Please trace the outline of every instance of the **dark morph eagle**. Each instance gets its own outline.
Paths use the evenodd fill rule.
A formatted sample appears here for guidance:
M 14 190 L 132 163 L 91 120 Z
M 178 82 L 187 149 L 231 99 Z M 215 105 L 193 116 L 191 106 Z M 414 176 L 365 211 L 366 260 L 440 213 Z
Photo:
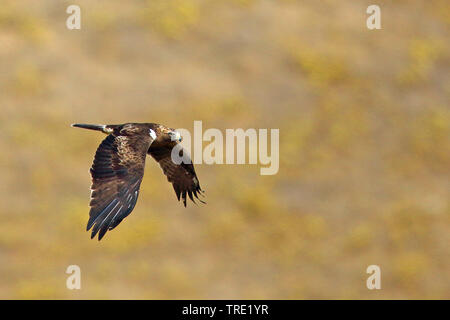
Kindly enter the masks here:
M 181 135 L 173 129 L 154 123 L 127 123 L 119 125 L 103 125 L 75 124 L 71 126 L 100 131 L 108 135 L 99 146 L 96 152 L 92 166 L 90 170 L 92 178 L 90 209 L 87 230 L 92 228 L 91 239 L 98 233 L 98 239 L 101 240 L 107 231 L 113 229 L 126 217 L 131 213 L 137 201 L 140 186 L 144 173 L 146 154 L 150 155 L 158 162 L 167 178 L 172 184 L 178 199 L 182 198 L 185 207 L 187 194 L 194 203 L 194 195 L 200 202 L 204 202 L 197 197 L 204 192 L 200 187 L 192 162 L 176 164 L 171 158 L 172 148 L 181 142 Z

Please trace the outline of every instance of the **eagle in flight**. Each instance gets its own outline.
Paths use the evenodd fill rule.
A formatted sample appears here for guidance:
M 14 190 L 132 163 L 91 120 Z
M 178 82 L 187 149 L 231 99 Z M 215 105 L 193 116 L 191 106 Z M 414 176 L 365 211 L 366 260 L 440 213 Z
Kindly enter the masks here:
M 151 123 L 127 123 L 119 125 L 107 125 L 73 124 L 74 127 L 100 131 L 108 135 L 99 146 L 96 152 L 90 172 L 92 177 L 91 196 L 89 218 L 87 226 L 87 232 L 92 228 L 91 239 L 98 233 L 98 240 L 102 239 L 106 232 L 113 229 L 126 217 L 131 213 L 134 208 L 138 198 L 140 185 L 143 179 L 146 155 L 150 155 L 158 162 L 167 178 L 172 184 L 178 200 L 182 199 L 186 208 L 186 195 L 195 203 L 194 196 L 203 203 L 198 197 L 199 194 L 203 196 L 203 191 L 200 187 L 198 179 L 191 161 L 184 161 L 178 164 L 173 161 L 171 155 L 173 148 L 180 143 L 182 139 L 180 133 L 172 129 L 159 124 Z M 183 156 L 184 150 L 182 148 L 179 154 Z

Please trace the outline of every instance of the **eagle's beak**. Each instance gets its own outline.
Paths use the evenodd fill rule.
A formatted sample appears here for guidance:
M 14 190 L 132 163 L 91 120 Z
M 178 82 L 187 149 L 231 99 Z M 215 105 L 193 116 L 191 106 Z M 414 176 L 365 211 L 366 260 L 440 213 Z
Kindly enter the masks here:
M 182 141 L 182 138 L 179 132 L 175 131 L 172 131 L 169 133 L 171 137 L 171 141 L 175 141 L 180 142 Z

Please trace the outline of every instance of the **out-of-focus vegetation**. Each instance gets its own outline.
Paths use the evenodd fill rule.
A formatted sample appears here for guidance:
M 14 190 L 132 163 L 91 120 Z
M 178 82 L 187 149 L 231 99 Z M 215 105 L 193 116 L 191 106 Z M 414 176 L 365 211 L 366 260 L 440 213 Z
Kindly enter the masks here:
M 166 0 L 136 1 L 31 1 L 3 0 L 0 5 L 0 198 L 0 298 L 52 298 L 274 298 L 450 298 L 450 215 L 449 2 L 445 0 L 403 1 L 377 1 L 382 10 L 382 30 L 369 31 L 365 26 L 366 10 L 371 1 Z M 280 128 L 280 174 L 260 177 L 258 166 L 197 165 L 200 181 L 207 194 L 208 205 L 182 207 L 155 161 L 148 160 L 140 198 L 134 212 L 102 241 L 91 240 L 85 230 L 88 214 L 91 159 L 103 135 L 71 128 L 70 123 L 160 122 L 172 127 L 192 129 L 193 120 L 203 120 L 203 128 Z M 65 26 L 67 6 L 76 2 L 82 8 L 82 29 L 70 31 Z M 82 267 L 82 290 L 67 290 L 65 269 L 73 263 Z M 366 287 L 366 268 L 373 263 L 382 269 L 382 290 L 369 291 Z

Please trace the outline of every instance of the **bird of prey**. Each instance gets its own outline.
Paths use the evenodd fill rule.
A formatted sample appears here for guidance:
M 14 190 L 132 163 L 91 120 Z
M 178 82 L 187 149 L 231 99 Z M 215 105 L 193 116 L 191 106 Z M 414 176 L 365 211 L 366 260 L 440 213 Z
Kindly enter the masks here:
M 195 203 L 194 195 L 201 203 L 205 203 L 198 198 L 198 194 L 202 195 L 203 191 L 200 187 L 198 179 L 191 161 L 182 162 L 178 165 L 172 160 L 171 153 L 173 148 L 182 141 L 180 133 L 172 129 L 159 124 L 151 123 L 125 123 L 127 124 L 114 125 L 73 124 L 74 127 L 100 131 L 108 135 L 101 143 L 97 149 L 90 172 L 92 179 L 89 219 L 87 226 L 87 232 L 92 228 L 91 239 L 98 233 L 98 240 L 102 239 L 106 232 L 113 229 L 126 217 L 132 212 L 137 201 L 140 185 L 143 178 L 146 155 L 150 155 L 158 162 L 167 178 L 172 184 L 178 200 L 182 199 L 186 208 L 186 195 Z M 181 149 L 180 156 L 186 151 Z

